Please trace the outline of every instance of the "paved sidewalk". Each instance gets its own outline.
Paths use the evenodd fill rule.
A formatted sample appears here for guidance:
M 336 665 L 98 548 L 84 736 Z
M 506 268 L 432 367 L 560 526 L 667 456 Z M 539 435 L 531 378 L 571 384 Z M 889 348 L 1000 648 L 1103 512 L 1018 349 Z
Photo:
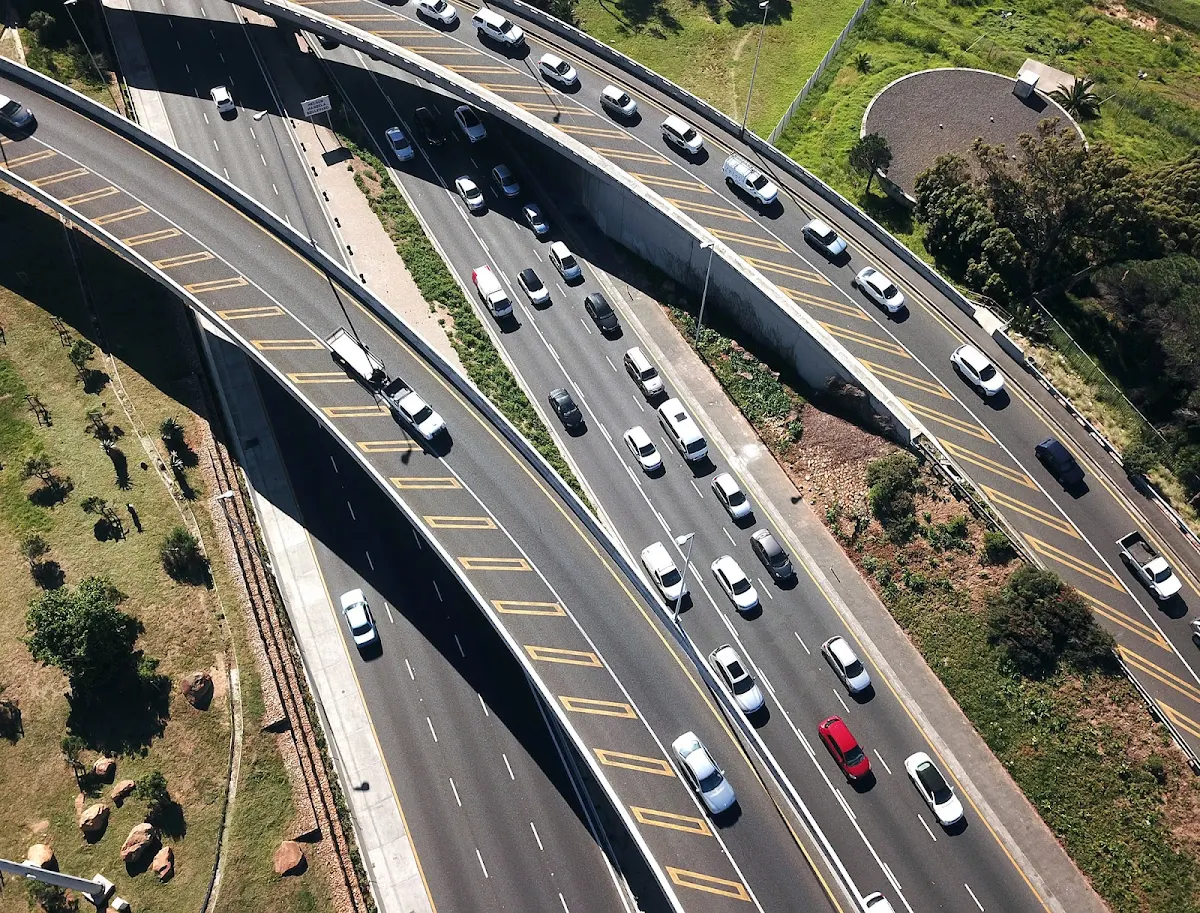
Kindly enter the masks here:
M 608 275 L 605 282 L 633 305 L 622 313 L 647 343 L 648 353 L 675 389 L 687 389 L 706 437 L 743 476 L 754 499 L 763 506 L 773 525 L 787 538 L 790 551 L 813 574 L 914 716 L 934 746 L 968 792 L 999 837 L 1003 847 L 1053 911 L 1060 913 L 1106 913 L 1108 908 L 1087 882 L 1031 805 L 822 522 L 686 340 L 679 334 L 660 305 L 634 287 Z
M 138 124 L 160 140 L 178 149 L 161 97 L 155 88 L 155 81 L 135 21 L 130 0 L 102 0 L 117 59 L 118 69 L 126 84 Z
M 340 620 L 322 576 L 306 530 L 295 518 L 299 513 L 248 358 L 215 327 L 203 320 L 205 345 L 221 402 L 234 430 L 233 446 L 252 491 L 256 514 L 271 554 L 272 570 L 280 588 L 302 656 L 303 665 L 353 819 L 357 843 L 365 859 L 376 903 L 383 913 L 432 913 L 433 909 L 407 829 L 392 780 L 377 739 L 340 628 Z M 352 786 L 363 781 L 388 784 L 388 790 L 356 791 Z

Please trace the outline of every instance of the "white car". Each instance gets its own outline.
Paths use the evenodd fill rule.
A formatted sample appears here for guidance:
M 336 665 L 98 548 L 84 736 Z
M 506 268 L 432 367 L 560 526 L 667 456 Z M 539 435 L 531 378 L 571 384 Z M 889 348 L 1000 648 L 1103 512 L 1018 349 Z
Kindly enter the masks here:
M 686 583 L 662 542 L 656 542 L 642 550 L 641 557 L 643 566 L 668 605 L 673 605 L 688 594 Z
M 819 219 L 813 219 L 803 227 L 802 232 L 806 240 L 821 251 L 828 258 L 835 259 L 843 255 L 846 250 L 847 244 L 827 223 Z
M 473 144 L 484 140 L 488 133 L 477 112 L 469 106 L 461 105 L 454 110 L 454 118 L 460 129 L 468 141 Z
M 711 486 L 715 497 L 734 521 L 743 519 L 752 513 L 751 504 L 730 473 L 722 473 L 715 478 Z
M 539 70 L 546 79 L 562 87 L 571 87 L 578 83 L 578 75 L 576 71 L 570 64 L 554 54 L 546 53 L 539 59 Z
M 726 644 L 717 648 L 709 654 L 710 665 L 722 680 L 743 712 L 749 715 L 761 709 L 764 703 L 763 694 L 742 664 L 741 658 L 731 645 Z
M 662 468 L 663 464 L 662 459 L 653 442 L 642 426 L 634 426 L 625 432 L 623 436 L 627 447 L 637 460 L 645 472 L 653 472 Z
M 414 428 L 426 441 L 432 441 L 440 434 L 446 430 L 445 420 L 416 392 L 410 390 L 394 400 L 397 408 L 408 424 Z
M 462 176 L 455 179 L 455 189 L 471 212 L 484 210 L 487 205 L 481 190 L 472 179 L 466 176 Z
M 458 16 L 456 8 L 443 0 L 415 0 L 415 10 L 417 14 L 426 19 L 449 26 L 457 22 Z
M 529 299 L 532 304 L 538 305 L 547 303 L 550 299 L 549 291 L 542 282 L 533 268 L 525 268 L 518 275 L 518 283 Z
M 689 731 L 678 737 L 672 744 L 684 776 L 691 787 L 699 794 L 710 814 L 716 815 L 729 809 L 736 801 L 736 797 L 723 772 L 715 763 L 702 743 L 694 733 Z
M 861 270 L 852 281 L 852 284 L 860 289 L 873 301 L 890 314 L 896 314 L 905 307 L 905 298 L 903 294 L 893 281 L 877 270 L 868 266 Z
M 344 617 L 354 642 L 360 650 L 374 644 L 378 639 L 376 626 L 362 589 L 355 589 L 341 594 L 340 601 Z
M 556 241 L 551 244 L 549 252 L 549 259 L 560 273 L 563 279 L 569 282 L 580 278 L 582 274 L 580 266 L 572 253 L 564 242 Z
M 904 766 L 914 785 L 943 827 L 948 827 L 960 821 L 964 816 L 963 806 L 944 777 L 925 752 L 917 752 L 905 759 Z
M 222 84 L 211 89 L 210 95 L 217 108 L 218 112 L 222 114 L 233 112 L 235 108 L 234 102 L 228 89 Z
M 638 108 L 637 101 L 624 91 L 612 85 L 606 85 L 600 94 L 600 102 L 602 107 L 611 114 L 624 118 L 631 118 L 637 114 Z
M 398 161 L 408 161 L 414 157 L 414 150 L 408 138 L 400 128 L 395 126 L 388 129 L 385 134 L 389 146 Z
M 739 612 L 748 612 L 759 605 L 759 598 L 756 590 L 745 573 L 731 556 L 725 555 L 715 560 L 711 566 L 711 570 L 718 583 Z
M 951 354 L 951 362 L 962 376 L 987 397 L 995 396 L 1004 390 L 1004 380 L 1002 375 L 986 355 L 971 344 L 963 344 Z
M 550 227 L 539 206 L 535 203 L 527 203 L 522 206 L 522 216 L 533 232 L 536 237 L 544 237 L 549 231 Z
M 871 680 L 868 672 L 847 641 L 842 636 L 835 636 L 822 643 L 821 653 L 851 695 L 859 693 L 871 686 Z

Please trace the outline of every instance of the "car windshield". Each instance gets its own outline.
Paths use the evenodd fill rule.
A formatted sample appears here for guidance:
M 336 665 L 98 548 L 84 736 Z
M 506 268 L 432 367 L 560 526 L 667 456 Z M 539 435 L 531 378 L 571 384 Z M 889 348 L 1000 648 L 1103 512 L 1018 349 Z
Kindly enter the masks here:
M 1167 580 L 1172 576 L 1172 570 L 1168 567 L 1163 567 L 1155 573 L 1153 578 L 1156 583 L 1161 583 Z
M 697 132 L 693 127 L 689 127 L 682 133 L 682 137 L 686 142 L 690 142 L 698 136 Z
M 706 793 L 711 792 L 719 787 L 724 780 L 720 772 L 714 770 L 713 772 L 699 780 L 700 789 Z
M 728 495 L 728 503 L 732 506 L 738 506 L 745 502 L 746 499 L 744 494 L 740 489 L 733 492 Z
M 898 290 L 896 286 L 892 284 L 888 284 L 880 290 L 882 295 L 885 299 L 890 299 L 894 297 L 898 294 Z
M 10 100 L 0 108 L 0 113 L 9 117 L 15 117 L 19 112 L 21 107 L 19 103 L 13 100 Z
M 864 668 L 861 662 L 857 658 L 843 667 L 848 678 L 854 678 L 862 674 Z
M 433 415 L 433 410 L 427 404 L 424 405 L 413 414 L 413 420 L 416 422 L 421 423 L 425 421 Z
M 704 449 L 706 445 L 703 439 L 698 439 L 688 444 L 686 448 L 688 453 L 696 453 Z
M 993 365 L 989 363 L 982 368 L 979 373 L 980 378 L 985 381 L 989 380 L 996 376 L 997 372 Z
M 561 75 L 565 75 L 571 67 L 564 61 L 560 61 L 552 67 L 554 70 Z
M 669 588 L 677 585 L 681 582 L 681 577 L 678 569 L 673 566 L 662 573 L 660 578 L 663 586 Z
M 831 229 L 826 226 L 823 226 L 818 228 L 814 229 L 815 234 L 824 242 L 829 243 L 836 237 L 832 229 Z
M 640 456 L 649 457 L 655 453 L 655 448 L 652 442 L 648 441 L 637 446 L 637 449 Z
M 527 271 L 523 276 L 525 284 L 530 291 L 537 291 L 541 290 L 543 286 L 538 276 L 533 271 Z
M 563 269 L 570 269 L 575 268 L 576 264 L 575 260 L 572 255 L 569 254 L 561 258 L 561 262 Z
M 732 579 L 730 582 L 731 588 L 734 594 L 743 594 L 751 589 L 751 585 L 746 577 Z
M 861 748 L 857 744 L 845 753 L 845 762 L 847 766 L 855 766 L 861 763 L 864 759 L 864 754 Z
M 628 104 L 630 100 L 630 98 L 626 93 L 622 93 L 617 96 L 615 100 L 618 105 L 624 106 Z
M 469 127 L 473 127 L 479 124 L 479 119 L 471 109 L 467 108 L 462 110 L 460 113 L 461 120 Z
M 644 381 L 657 376 L 657 371 L 653 368 L 647 368 L 639 373 L 639 378 Z
M 431 4 L 431 8 L 436 12 L 441 12 L 445 9 L 447 5 L 446 0 L 434 0 Z

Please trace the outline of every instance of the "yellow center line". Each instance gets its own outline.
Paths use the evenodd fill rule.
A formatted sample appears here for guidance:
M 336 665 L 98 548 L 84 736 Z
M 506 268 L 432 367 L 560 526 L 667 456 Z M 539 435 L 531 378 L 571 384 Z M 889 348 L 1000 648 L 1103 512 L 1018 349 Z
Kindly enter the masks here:
M 982 426 L 952 417 L 934 409 L 906 399 L 900 398 L 901 402 L 917 416 L 939 423 L 962 433 L 967 434 L 990 443 L 995 443 L 994 439 Z
M 683 815 L 637 806 L 631 806 L 630 810 L 637 821 L 642 824 L 646 825 L 671 829 L 703 836 L 713 836 L 705 820 L 696 817 Z
M 670 866 L 665 866 L 666 870 L 673 883 L 679 886 L 750 902 L 751 899 L 744 885 L 739 882 L 732 881 Z
M 1156 663 L 1122 646 L 1118 646 L 1118 651 L 1126 664 L 1135 668 L 1183 695 L 1192 701 L 1200 703 L 1200 688 L 1163 668 Z
M 983 456 L 960 445 L 946 440 L 941 440 L 942 445 L 953 457 L 1001 476 L 1013 482 L 1032 490 L 1037 490 L 1037 487 L 1029 476 L 1018 469 Z
M 630 719 L 638 719 L 637 715 L 632 706 L 628 703 L 586 698 L 564 696 L 560 695 L 559 698 L 565 708 L 571 712 L 607 716 Z
M 860 308 L 856 305 L 839 302 L 802 292 L 783 286 L 777 286 L 783 293 L 797 303 L 824 309 L 848 317 L 869 321 L 869 316 Z
M 996 489 L 981 484 L 980 489 L 1002 510 L 1007 509 L 1048 526 L 1064 534 L 1076 539 L 1083 539 L 1075 527 L 1068 521 L 1060 517 L 1034 507 Z
M 1118 579 L 1109 572 L 1028 534 L 1022 534 L 1034 550 L 1040 554 L 1100 583 L 1124 594 L 1125 590 Z
M 1200 738 L 1200 725 L 1197 721 L 1186 715 L 1176 710 L 1169 705 L 1161 701 L 1156 701 L 1157 706 L 1170 721 L 1179 729 L 1188 733 L 1194 737 Z
M 747 256 L 743 258 L 749 263 L 759 269 L 787 276 L 812 282 L 818 284 L 827 286 L 831 284 L 824 276 L 817 272 L 789 265 Z M 779 248 L 780 251 L 787 252 L 785 248 Z
M 698 203 L 667 197 L 666 200 L 683 210 L 709 216 L 713 216 L 739 222 L 750 223 L 751 219 L 739 211 L 726 207 L 708 204 Z
M 880 339 L 873 336 L 820 320 L 820 325 L 827 330 L 830 334 L 854 343 L 872 348 L 904 358 L 911 357 L 904 348 L 888 340 Z
M 647 184 L 683 190 L 690 190 L 700 193 L 712 193 L 705 185 L 696 181 L 690 181 L 636 172 L 628 172 L 631 176 Z
M 1093 612 L 1139 636 L 1156 646 L 1167 651 L 1171 650 L 1170 642 L 1155 628 L 1151 625 L 1133 618 L 1107 604 L 1086 592 L 1078 590 L 1079 594 L 1090 604 Z
M 525 648 L 530 658 L 536 661 L 582 666 L 594 668 L 604 668 L 600 658 L 593 652 L 570 649 L 539 646 L 526 644 Z
M 659 758 L 654 758 L 607 749 L 593 748 L 594 752 L 601 763 L 608 766 L 669 777 L 675 777 L 675 772 L 666 760 Z

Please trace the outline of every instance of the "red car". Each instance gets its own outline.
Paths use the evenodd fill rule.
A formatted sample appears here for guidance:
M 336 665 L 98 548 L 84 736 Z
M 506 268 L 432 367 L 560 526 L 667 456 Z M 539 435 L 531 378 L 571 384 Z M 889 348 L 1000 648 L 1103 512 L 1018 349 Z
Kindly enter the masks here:
M 836 716 L 831 716 L 818 725 L 819 736 L 849 781 L 860 779 L 870 773 L 870 760 L 842 719 Z

